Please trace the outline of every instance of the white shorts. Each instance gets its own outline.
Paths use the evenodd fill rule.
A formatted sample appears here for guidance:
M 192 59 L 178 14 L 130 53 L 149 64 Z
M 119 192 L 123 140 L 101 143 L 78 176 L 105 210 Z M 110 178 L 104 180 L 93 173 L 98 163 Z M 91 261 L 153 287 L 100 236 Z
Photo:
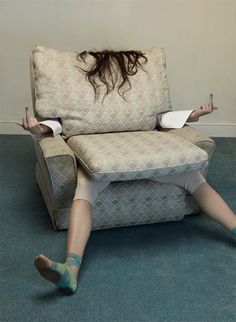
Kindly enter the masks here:
M 101 181 L 93 179 L 88 175 L 84 169 L 80 167 L 78 170 L 78 174 L 77 185 L 75 193 L 73 200 L 82 199 L 87 200 L 93 207 L 99 193 L 105 189 L 112 181 Z M 202 183 L 206 181 L 200 172 L 190 172 L 188 173 L 179 174 L 175 175 L 159 176 L 160 177 L 150 179 L 150 180 L 163 183 L 169 183 L 177 185 L 185 189 L 192 194 Z

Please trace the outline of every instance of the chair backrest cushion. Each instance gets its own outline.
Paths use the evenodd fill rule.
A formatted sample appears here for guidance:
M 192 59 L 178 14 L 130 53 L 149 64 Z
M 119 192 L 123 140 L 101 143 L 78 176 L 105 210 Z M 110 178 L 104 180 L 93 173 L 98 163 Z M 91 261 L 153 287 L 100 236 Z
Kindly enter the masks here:
M 148 60 L 144 67 L 147 72 L 143 71 L 140 67 L 137 73 L 129 78 L 131 83 L 131 89 L 125 93 L 126 101 L 115 90 L 108 94 L 102 102 L 106 89 L 105 85 L 101 87 L 99 99 L 95 102 L 94 95 L 94 90 L 89 81 L 85 79 L 85 74 L 77 68 L 78 66 L 87 70 L 88 66 L 92 66 L 94 62 L 94 56 L 88 55 L 85 62 L 79 62 L 76 58 L 78 52 L 62 52 L 55 49 L 39 46 L 35 46 L 32 55 L 35 97 L 35 106 L 36 114 L 42 118 L 60 118 L 62 123 L 63 133 L 67 137 L 80 134 L 131 131 L 144 131 L 156 129 L 156 118 L 159 113 L 171 110 L 171 106 L 166 71 L 165 53 L 163 48 L 153 48 L 142 51 Z

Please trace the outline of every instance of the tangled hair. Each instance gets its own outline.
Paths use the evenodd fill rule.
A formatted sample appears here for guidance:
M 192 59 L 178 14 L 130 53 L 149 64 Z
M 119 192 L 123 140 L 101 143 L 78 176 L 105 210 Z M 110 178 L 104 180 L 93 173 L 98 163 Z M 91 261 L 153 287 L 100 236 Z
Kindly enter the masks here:
M 137 73 L 139 68 L 140 68 L 146 72 L 145 68 L 142 66 L 148 61 L 144 54 L 140 51 L 122 51 L 104 50 L 99 52 L 87 51 L 77 54 L 76 59 L 85 62 L 86 55 L 91 55 L 95 58 L 95 62 L 90 70 L 85 70 L 79 67 L 80 70 L 86 74 L 86 79 L 90 82 L 93 87 L 95 94 L 95 102 L 97 99 L 99 94 L 98 91 L 100 86 L 102 86 L 101 81 L 106 87 L 106 92 L 103 98 L 107 95 L 113 90 L 114 90 L 118 80 L 120 78 L 121 80 L 118 87 L 118 94 L 125 100 L 124 93 L 131 89 L 131 84 L 129 78 Z M 130 86 L 124 90 L 122 94 L 120 90 L 126 83 Z M 141 59 L 145 60 L 141 63 Z M 97 82 L 100 81 L 100 84 Z

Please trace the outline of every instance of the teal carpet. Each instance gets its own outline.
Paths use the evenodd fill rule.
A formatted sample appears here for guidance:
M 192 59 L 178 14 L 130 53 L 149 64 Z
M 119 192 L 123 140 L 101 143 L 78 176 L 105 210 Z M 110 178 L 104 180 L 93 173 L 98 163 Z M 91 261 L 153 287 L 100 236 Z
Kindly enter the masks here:
M 59 321 L 144 322 L 236 322 L 236 242 L 223 227 L 201 214 L 188 216 L 181 221 L 112 229 L 92 232 L 86 250 L 79 277 L 79 285 L 76 295 L 66 296 L 58 292 L 55 287 L 40 276 L 34 267 L 33 260 L 36 255 L 42 253 L 57 261 L 64 261 L 67 231 L 54 232 L 52 225 L 34 176 L 35 158 L 33 145 L 30 136 L 1 135 L 1 265 L 1 294 L 0 321 L 40 322 Z M 236 183 L 235 152 L 236 140 L 232 138 L 215 138 L 216 148 L 210 168 L 208 181 L 218 191 L 234 210 L 236 210 Z

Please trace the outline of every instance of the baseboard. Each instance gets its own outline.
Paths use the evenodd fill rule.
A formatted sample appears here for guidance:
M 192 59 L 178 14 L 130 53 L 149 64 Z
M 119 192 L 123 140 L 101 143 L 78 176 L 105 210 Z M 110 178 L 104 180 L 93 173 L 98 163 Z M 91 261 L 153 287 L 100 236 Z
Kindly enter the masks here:
M 191 126 L 205 133 L 210 137 L 236 137 L 236 123 L 205 123 L 196 122 L 188 124 L 191 125 Z
M 190 123 L 191 126 L 207 134 L 208 136 L 213 137 L 236 137 L 236 123 L 203 123 L 197 122 L 195 123 Z M 19 126 L 17 125 L 17 121 L 1 121 L 0 119 L 0 134 L 19 134 L 28 135 L 29 133 L 25 131 Z
M 19 134 L 28 135 L 30 134 L 21 127 L 22 126 L 17 125 L 17 121 L 1 121 L 0 119 L 0 134 Z

